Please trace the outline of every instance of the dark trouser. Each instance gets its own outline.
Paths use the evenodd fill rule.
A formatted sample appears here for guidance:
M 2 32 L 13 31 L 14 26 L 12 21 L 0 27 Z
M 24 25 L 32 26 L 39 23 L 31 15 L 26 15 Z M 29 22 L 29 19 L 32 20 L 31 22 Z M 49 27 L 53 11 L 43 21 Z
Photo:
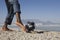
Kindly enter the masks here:
M 15 15 L 17 11 L 20 15 L 21 12 L 20 9 L 20 5 L 18 1 L 19 0 L 14 0 L 10 2 L 11 1 L 5 0 L 6 5 L 7 7 L 8 13 L 6 18 L 5 23 L 9 25 L 11 24 L 14 16 L 14 13 Z
M 14 5 L 11 4 L 7 5 L 7 7 L 8 12 L 5 22 L 6 24 L 10 25 L 12 22 L 14 15 L 13 10 L 14 12 L 13 7 L 13 6 Z

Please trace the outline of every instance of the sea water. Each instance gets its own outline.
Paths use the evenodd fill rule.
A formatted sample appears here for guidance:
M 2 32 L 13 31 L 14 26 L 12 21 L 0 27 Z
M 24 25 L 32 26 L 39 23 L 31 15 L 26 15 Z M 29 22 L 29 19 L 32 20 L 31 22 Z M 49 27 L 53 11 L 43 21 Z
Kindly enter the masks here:
M 35 30 L 40 30 L 51 31 L 56 31 L 60 32 L 60 26 L 37 26 L 39 27 L 35 26 Z M 9 28 L 16 29 L 16 30 L 20 30 L 20 27 L 19 27 L 15 25 L 11 25 L 7 27 Z M 3 25 L 0 25 L 1 28 Z
M 56 31 L 60 32 L 60 26 L 41 26 L 37 27 L 34 27 L 38 30 L 42 30 L 49 31 Z

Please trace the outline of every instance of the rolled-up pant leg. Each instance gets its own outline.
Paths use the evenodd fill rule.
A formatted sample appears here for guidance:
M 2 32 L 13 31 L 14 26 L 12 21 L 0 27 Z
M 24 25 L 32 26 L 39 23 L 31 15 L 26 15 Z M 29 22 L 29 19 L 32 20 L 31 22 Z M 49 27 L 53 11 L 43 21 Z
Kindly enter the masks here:
M 14 9 L 13 11 L 13 5 L 11 4 L 8 8 L 7 6 L 8 12 L 8 13 L 6 17 L 5 23 L 9 25 L 11 24 L 14 16 L 14 11 L 13 13 Z
M 17 13 L 21 13 L 20 6 L 19 2 L 15 0 L 14 1 L 13 5 L 14 13 L 19 12 Z

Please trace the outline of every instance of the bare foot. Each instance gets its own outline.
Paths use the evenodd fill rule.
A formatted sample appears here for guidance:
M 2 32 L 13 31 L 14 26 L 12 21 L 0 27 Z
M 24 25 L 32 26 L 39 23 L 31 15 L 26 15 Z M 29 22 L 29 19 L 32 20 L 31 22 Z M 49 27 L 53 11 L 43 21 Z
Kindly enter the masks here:
M 18 22 L 16 22 L 16 25 L 18 25 L 24 33 L 25 32 L 28 30 L 25 28 L 25 26 Z
M 8 28 L 2 27 L 2 31 L 14 31 Z

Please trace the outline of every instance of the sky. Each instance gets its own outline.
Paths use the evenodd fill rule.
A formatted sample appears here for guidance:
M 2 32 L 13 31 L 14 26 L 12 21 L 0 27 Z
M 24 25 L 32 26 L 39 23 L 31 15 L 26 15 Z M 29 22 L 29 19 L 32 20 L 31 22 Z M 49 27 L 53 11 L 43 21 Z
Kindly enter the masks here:
M 21 8 L 21 18 L 24 19 L 38 19 L 42 21 L 50 21 L 58 23 L 60 23 L 60 0 L 19 0 L 19 1 Z M 4 22 L 7 14 L 7 10 L 5 2 L 5 0 L 0 0 L 0 22 Z M 15 22 L 15 18 L 14 16 L 14 20 Z

